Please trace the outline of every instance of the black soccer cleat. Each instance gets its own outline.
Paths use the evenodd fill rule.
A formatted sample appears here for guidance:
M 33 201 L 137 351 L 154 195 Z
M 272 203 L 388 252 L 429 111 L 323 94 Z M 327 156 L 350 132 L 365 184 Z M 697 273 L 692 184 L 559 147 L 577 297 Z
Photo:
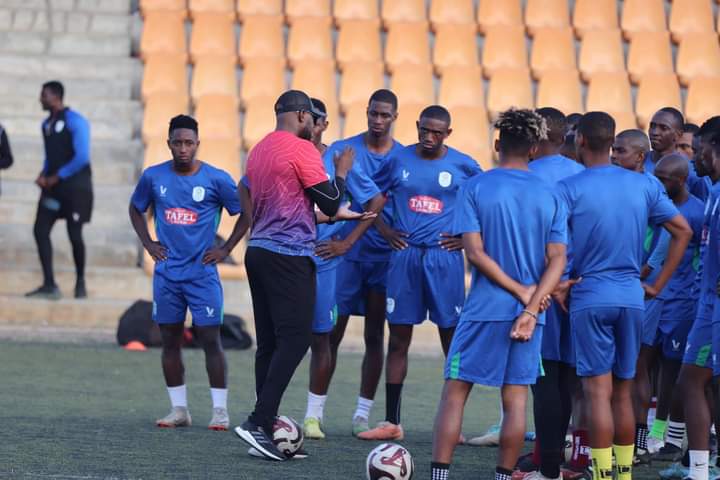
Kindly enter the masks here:
M 666 462 L 679 462 L 683 455 L 682 449 L 674 445 L 670 444 L 665 444 L 660 450 L 651 456 L 653 461 Z
M 265 432 L 263 428 L 248 420 L 240 426 L 234 429 L 235 433 L 251 447 L 258 451 L 266 458 L 271 460 L 280 461 L 286 460 L 286 456 L 279 450 L 273 442 L 270 436 Z

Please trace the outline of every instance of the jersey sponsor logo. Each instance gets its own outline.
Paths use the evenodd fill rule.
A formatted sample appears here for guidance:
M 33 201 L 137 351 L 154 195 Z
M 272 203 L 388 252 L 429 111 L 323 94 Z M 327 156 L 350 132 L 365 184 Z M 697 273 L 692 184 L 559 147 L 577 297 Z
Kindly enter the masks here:
M 175 225 L 192 225 L 196 223 L 198 219 L 198 214 L 194 211 L 182 208 L 170 208 L 165 210 L 165 219 L 167 223 Z
M 160 185 L 160 195 L 161 197 L 165 197 L 167 193 L 167 187 Z
M 438 182 L 440 186 L 445 188 L 450 186 L 452 182 L 452 174 L 447 171 L 443 171 L 439 173 L 438 178 Z
M 212 308 L 208 306 L 206 306 L 205 309 L 206 309 L 207 317 L 210 318 L 214 318 L 214 308 Z
M 197 186 L 193 188 L 192 192 L 192 196 L 193 200 L 197 202 L 201 202 L 205 197 L 205 191 L 204 187 L 201 186 Z
M 408 181 L 410 174 L 410 173 L 408 170 L 404 169 L 402 171 L 402 180 L 404 181 Z
M 393 313 L 395 309 L 395 301 L 393 298 L 389 297 L 388 297 L 386 301 L 386 309 L 389 314 Z
M 433 197 L 422 195 L 410 197 L 408 202 L 409 208 L 413 211 L 418 213 L 433 214 L 439 214 L 443 212 L 444 205 L 442 201 Z
M 65 122 L 62 120 L 58 120 L 55 124 L 54 129 L 56 133 L 59 133 L 63 131 L 65 126 Z

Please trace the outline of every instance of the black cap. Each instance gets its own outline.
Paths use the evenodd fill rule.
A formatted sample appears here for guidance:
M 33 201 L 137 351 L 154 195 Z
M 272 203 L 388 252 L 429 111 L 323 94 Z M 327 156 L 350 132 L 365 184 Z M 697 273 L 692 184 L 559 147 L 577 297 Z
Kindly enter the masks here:
M 315 108 L 311 99 L 306 93 L 298 90 L 290 90 L 283 93 L 276 102 L 274 108 L 276 114 L 299 111 L 305 111 L 310 113 L 314 116 L 324 117 L 326 114 Z

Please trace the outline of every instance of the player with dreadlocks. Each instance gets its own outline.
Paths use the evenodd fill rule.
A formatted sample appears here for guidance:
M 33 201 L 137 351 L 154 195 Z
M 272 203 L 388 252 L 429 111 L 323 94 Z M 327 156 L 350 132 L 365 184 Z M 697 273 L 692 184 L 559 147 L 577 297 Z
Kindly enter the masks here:
M 500 114 L 495 126 L 501 134 L 494 145 L 499 154 L 499 168 L 470 178 L 459 194 L 453 233 L 462 235 L 464 249 L 473 268 L 472 284 L 447 357 L 444 388 L 434 427 L 432 464 L 432 479 L 447 480 L 454 449 L 460 432 L 465 402 L 474 384 L 500 387 L 504 412 L 495 480 L 510 480 L 524 440 L 528 386 L 534 384 L 539 374 L 542 331 L 547 298 L 559 282 L 566 263 L 566 216 L 550 185 L 528 170 L 528 160 L 536 155 L 538 143 L 547 137 L 546 121 L 534 111 L 511 109 Z

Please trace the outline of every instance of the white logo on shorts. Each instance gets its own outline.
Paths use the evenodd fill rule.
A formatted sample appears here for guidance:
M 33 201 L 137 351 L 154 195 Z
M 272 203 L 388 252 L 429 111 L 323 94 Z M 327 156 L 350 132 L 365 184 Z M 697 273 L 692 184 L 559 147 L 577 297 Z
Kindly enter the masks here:
M 202 186 L 197 186 L 193 188 L 192 195 L 193 200 L 197 202 L 201 202 L 205 197 L 205 190 Z
M 153 302 L 152 314 L 154 318 L 155 317 L 157 316 L 157 304 L 154 300 Z
M 672 340 L 672 346 L 674 351 L 678 351 L 680 348 L 680 342 L 675 340 Z
M 452 175 L 451 173 L 446 171 L 441 171 L 438 177 L 438 182 L 441 187 L 448 187 L 451 185 L 452 181 Z
M 208 319 L 209 318 L 213 318 L 214 316 L 214 308 L 209 307 L 205 307 L 206 309 Z
M 388 297 L 386 301 L 386 307 L 387 313 L 393 313 L 395 309 L 395 301 L 393 298 L 389 297 Z
M 80 214 L 78 212 L 74 212 L 73 211 L 72 216 L 74 222 L 78 222 L 80 219 Z
M 56 133 L 58 133 L 62 132 L 65 126 L 65 122 L 62 120 L 58 120 L 55 124 L 54 128 Z
M 462 306 L 455 305 L 457 306 L 454 307 L 457 316 L 460 316 L 462 311 Z

